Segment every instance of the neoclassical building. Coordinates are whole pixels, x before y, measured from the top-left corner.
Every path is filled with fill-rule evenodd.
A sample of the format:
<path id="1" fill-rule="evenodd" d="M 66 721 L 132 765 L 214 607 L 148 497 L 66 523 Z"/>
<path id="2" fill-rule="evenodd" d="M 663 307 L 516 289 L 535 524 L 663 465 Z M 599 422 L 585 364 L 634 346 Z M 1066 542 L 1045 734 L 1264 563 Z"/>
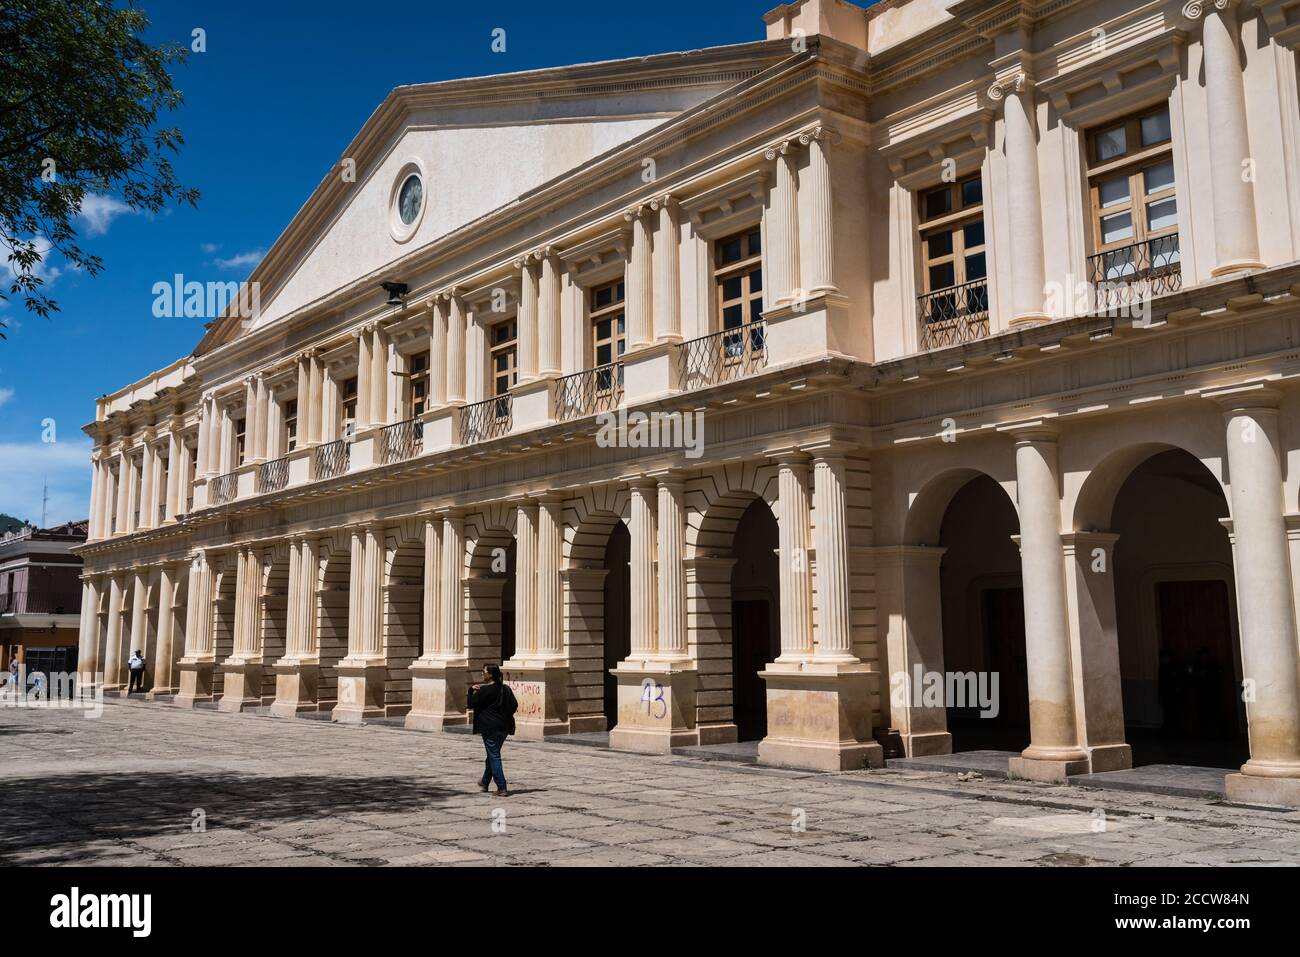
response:
<path id="1" fill-rule="evenodd" d="M 501 660 L 520 699 L 520 734 L 609 733 L 610 747 L 647 751 L 757 739 L 760 761 L 827 770 L 879 765 L 887 755 L 1006 749 L 1012 773 L 1041 781 L 1159 761 L 1224 766 L 1233 799 L 1300 805 L 1300 390 L 1300 0 L 883 0 L 866 9 L 838 0 L 797 0 L 765 14 L 766 40 L 684 53 L 398 88 L 381 104 L 252 275 L 261 308 L 223 314 L 186 358 L 97 402 L 91 532 L 85 556 L 80 666 L 118 690 L 131 648 L 146 650 L 153 694 L 184 706 L 395 720 L 426 730 L 465 723 L 465 685 L 485 662 Z"/>

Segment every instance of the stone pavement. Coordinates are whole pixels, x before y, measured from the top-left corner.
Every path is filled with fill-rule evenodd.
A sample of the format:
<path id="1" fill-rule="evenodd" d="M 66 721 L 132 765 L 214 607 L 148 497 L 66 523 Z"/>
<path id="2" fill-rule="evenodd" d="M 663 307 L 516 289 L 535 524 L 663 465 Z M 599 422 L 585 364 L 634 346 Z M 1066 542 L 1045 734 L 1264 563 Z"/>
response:
<path id="1" fill-rule="evenodd" d="M 0 864 L 225 865 L 531 864 L 538 865 L 1043 865 L 1300 864 L 1300 812 L 1247 808 L 1201 800 L 954 776 L 943 772 L 892 769 L 828 775 L 668 756 L 640 756 L 560 743 L 508 742 L 504 753 L 513 795 L 503 800 L 475 788 L 482 766 L 482 743 L 466 734 L 410 732 L 389 726 L 345 727 L 322 721 L 182 710 L 145 702 L 107 702 L 102 717 L 89 720 L 79 712 L 0 708 Z"/>

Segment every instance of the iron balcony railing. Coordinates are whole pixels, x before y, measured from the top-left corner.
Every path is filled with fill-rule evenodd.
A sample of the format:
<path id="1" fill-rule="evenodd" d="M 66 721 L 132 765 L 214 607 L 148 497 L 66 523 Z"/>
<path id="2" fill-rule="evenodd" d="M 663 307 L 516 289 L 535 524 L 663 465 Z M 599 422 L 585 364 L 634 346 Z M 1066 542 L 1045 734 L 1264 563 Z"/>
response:
<path id="1" fill-rule="evenodd" d="M 420 419 L 413 418 L 385 427 L 381 434 L 381 463 L 386 464 L 398 462 L 417 456 L 422 451 L 423 423 Z"/>
<path id="2" fill-rule="evenodd" d="M 259 465 L 257 475 L 257 493 L 267 493 L 282 490 L 287 486 L 289 477 L 289 458 L 281 457 Z"/>
<path id="3" fill-rule="evenodd" d="M 558 379 L 556 389 L 556 412 L 558 421 L 564 421 L 615 409 L 621 404 L 624 391 L 624 366 L 621 361 L 589 369 Z"/>
<path id="4" fill-rule="evenodd" d="M 460 443 L 464 445 L 484 441 L 506 435 L 510 432 L 512 425 L 512 395 L 506 394 L 467 405 L 462 409 L 460 425 Z"/>
<path id="5" fill-rule="evenodd" d="M 81 598 L 79 587 L 64 585 L 42 586 L 0 594 L 0 614 L 75 614 L 80 612 Z"/>
<path id="6" fill-rule="evenodd" d="M 1089 278 L 1094 291 L 1096 308 L 1101 311 L 1130 305 L 1181 289 L 1182 281 L 1178 234 L 1170 234 L 1089 256 Z"/>
<path id="7" fill-rule="evenodd" d="M 350 444 L 345 438 L 317 446 L 314 457 L 314 477 L 318 480 L 328 479 L 343 474 L 348 470 L 350 462 Z"/>
<path id="8" fill-rule="evenodd" d="M 238 478 L 237 473 L 228 473 L 218 476 L 210 481 L 210 496 L 211 504 L 216 505 L 226 504 L 234 500 L 237 494 Z"/>
<path id="9" fill-rule="evenodd" d="M 750 323 L 684 342 L 680 352 L 680 375 L 682 388 L 686 390 L 698 389 L 723 382 L 742 378 L 766 366 L 767 358 L 765 320 Z"/>
<path id="10" fill-rule="evenodd" d="M 918 314 L 920 326 L 919 349 L 923 351 L 974 341 L 989 336 L 989 315 L 987 279 L 980 279 L 918 296 Z"/>

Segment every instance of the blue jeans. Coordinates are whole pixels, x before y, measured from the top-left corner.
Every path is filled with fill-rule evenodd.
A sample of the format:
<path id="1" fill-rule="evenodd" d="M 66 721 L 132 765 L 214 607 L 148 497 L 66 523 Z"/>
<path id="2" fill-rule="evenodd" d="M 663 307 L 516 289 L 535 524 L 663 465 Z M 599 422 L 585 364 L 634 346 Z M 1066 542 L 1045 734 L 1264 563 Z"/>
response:
<path id="1" fill-rule="evenodd" d="M 480 781 L 480 786 L 486 788 L 490 780 L 494 780 L 499 791 L 508 790 L 501 759 L 501 749 L 507 736 L 503 733 L 481 735 L 483 740 L 486 753 L 485 768 L 484 773 Z"/>

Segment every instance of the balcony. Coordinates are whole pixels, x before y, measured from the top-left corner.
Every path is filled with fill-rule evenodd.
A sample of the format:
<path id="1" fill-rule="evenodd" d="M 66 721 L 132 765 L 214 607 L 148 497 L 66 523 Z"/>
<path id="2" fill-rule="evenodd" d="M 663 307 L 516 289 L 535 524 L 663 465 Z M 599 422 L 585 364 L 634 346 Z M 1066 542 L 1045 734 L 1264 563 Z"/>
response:
<path id="1" fill-rule="evenodd" d="M 557 382 L 555 403 L 557 421 L 566 421 L 616 409 L 623 399 L 624 363 L 618 362 L 600 366 L 560 378 Z"/>
<path id="2" fill-rule="evenodd" d="M 766 323 L 760 320 L 682 343 L 680 353 L 680 381 L 682 390 L 693 390 L 745 377 L 765 367 L 767 363 L 766 336 Z"/>
<path id="3" fill-rule="evenodd" d="M 1095 308 L 1101 312 L 1128 307 L 1160 295 L 1180 290 L 1182 285 L 1178 234 L 1171 234 L 1103 252 L 1089 257 L 1089 280 L 1094 290 Z"/>
<path id="4" fill-rule="evenodd" d="M 257 470 L 256 489 L 259 494 L 278 491 L 287 487 L 289 476 L 289 458 L 281 457 L 259 465 Z"/>
<path id="5" fill-rule="evenodd" d="M 331 478 L 347 473 L 350 463 L 350 444 L 345 438 L 321 445 L 315 449 L 313 474 L 316 481 Z"/>
<path id="6" fill-rule="evenodd" d="M 459 439 L 462 446 L 503 436 L 511 431 L 513 419 L 512 396 L 507 394 L 464 406 L 461 414 Z"/>
<path id="7" fill-rule="evenodd" d="M 238 473 L 227 473 L 218 476 L 211 480 L 209 486 L 209 500 L 211 505 L 221 505 L 229 503 L 236 498 L 238 487 Z"/>
<path id="8" fill-rule="evenodd" d="M 391 464 L 412 458 L 420 454 L 423 446 L 423 422 L 416 417 L 385 427 L 380 434 L 380 464 Z"/>
<path id="9" fill-rule="evenodd" d="M 989 336 L 989 313 L 987 279 L 980 279 L 918 296 L 919 350 L 926 351 L 975 341 Z"/>
<path id="10" fill-rule="evenodd" d="M 0 595 L 0 614 L 76 614 L 80 612 L 81 596 L 79 587 L 74 585 L 52 585 L 11 592 Z"/>

